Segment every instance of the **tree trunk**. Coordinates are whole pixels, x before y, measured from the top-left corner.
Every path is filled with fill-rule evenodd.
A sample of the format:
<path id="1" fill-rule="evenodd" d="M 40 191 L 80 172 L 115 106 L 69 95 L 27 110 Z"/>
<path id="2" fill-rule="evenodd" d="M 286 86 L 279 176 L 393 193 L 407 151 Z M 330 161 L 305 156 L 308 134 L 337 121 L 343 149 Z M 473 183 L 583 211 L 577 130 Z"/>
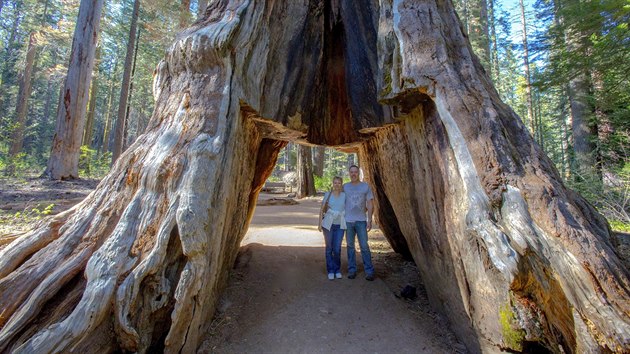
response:
<path id="1" fill-rule="evenodd" d="M 325 149 L 327 149 L 323 146 L 313 147 L 313 174 L 319 177 L 323 177 L 324 173 L 324 167 Z"/>
<path id="2" fill-rule="evenodd" d="M 494 0 L 488 0 L 488 22 L 490 26 L 489 32 L 491 49 L 490 51 L 491 69 L 491 77 L 495 85 L 498 81 L 500 76 L 499 61 L 498 46 L 496 28 L 496 21 L 494 4 Z"/>
<path id="3" fill-rule="evenodd" d="M 298 153 L 297 170 L 298 178 L 297 197 L 302 198 L 315 195 L 316 193 L 313 175 L 312 158 L 311 147 L 302 145 L 297 145 Z"/>
<path id="4" fill-rule="evenodd" d="M 101 152 L 104 153 L 109 150 L 110 130 L 111 132 L 113 109 L 113 100 L 115 93 L 115 82 L 112 77 L 116 75 L 118 65 L 118 61 L 119 60 L 115 59 L 114 67 L 111 72 L 110 77 L 110 87 L 107 101 L 106 114 L 104 119 L 103 134 L 103 139 L 102 143 Z M 117 58 L 118 54 L 114 57 Z"/>
<path id="5" fill-rule="evenodd" d="M 7 99 L 7 88 L 14 83 L 14 79 L 10 81 L 12 70 L 16 60 L 14 53 L 16 39 L 21 18 L 21 10 L 22 8 L 21 3 L 14 3 L 15 12 L 14 21 L 13 21 L 9 38 L 6 44 L 4 58 L 2 65 L 2 72 L 0 80 L 0 116 L 4 116 L 6 99 Z"/>
<path id="6" fill-rule="evenodd" d="M 93 79 L 98 76 L 98 64 L 100 61 L 101 46 L 99 44 L 96 49 L 95 58 L 95 68 L 92 73 L 92 77 L 91 90 L 89 96 L 89 100 L 86 125 L 82 141 L 82 145 L 86 145 L 91 147 L 93 134 L 95 117 L 96 107 L 96 103 L 99 85 L 98 80 Z"/>
<path id="7" fill-rule="evenodd" d="M 36 36 L 35 32 L 30 32 L 24 68 L 19 77 L 19 88 L 16 109 L 16 124 L 11 136 L 11 145 L 9 151 L 9 157 L 14 158 L 20 153 L 22 152 L 28 105 L 28 100 L 31 94 L 31 81 L 35 56 L 36 46 Z"/>
<path id="8" fill-rule="evenodd" d="M 608 224 L 583 198 L 564 187 L 558 174 L 514 112 L 502 103 L 464 36 L 450 1 L 325 1 L 309 5 L 286 1 L 282 7 L 263 1 L 218 1 L 209 6 L 207 20 L 181 33 L 157 69 L 154 91 L 157 105 L 147 130 L 119 159 L 97 189 L 80 204 L 4 247 L 0 252 L 0 352 L 194 352 L 201 343 L 251 217 L 258 194 L 272 170 L 285 140 L 357 150 L 375 194 L 379 219 L 388 239 L 396 251 L 410 254 L 418 266 L 433 305 L 451 319 L 451 326 L 472 353 L 530 349 L 540 345 L 553 352 L 630 351 L 630 277 L 613 249 Z M 330 96 L 332 89 L 345 97 Z"/>
<path id="9" fill-rule="evenodd" d="M 119 158 L 123 151 L 125 131 L 126 128 L 127 104 L 129 97 L 130 82 L 133 57 L 134 53 L 136 34 L 140 3 L 140 0 L 134 0 L 134 4 L 126 53 L 123 76 L 120 94 L 117 118 L 115 126 L 114 145 L 112 153 L 112 164 Z"/>
<path id="10" fill-rule="evenodd" d="M 40 116 L 39 124 L 38 139 L 40 142 L 38 145 L 38 155 L 44 155 L 44 146 L 43 141 L 47 141 L 49 136 L 49 132 L 47 128 L 50 120 L 51 111 L 55 90 L 53 87 L 54 80 L 52 76 L 49 76 L 47 82 L 46 97 L 41 117 Z"/>
<path id="11" fill-rule="evenodd" d="M 132 66 L 131 73 L 129 88 L 127 106 L 125 116 L 125 128 L 123 142 L 123 151 L 125 151 L 130 144 L 135 140 L 135 135 L 129 138 L 129 126 L 131 111 L 131 99 L 133 96 L 134 81 L 136 69 L 137 57 L 138 50 L 141 30 L 138 29 L 135 42 L 134 53 L 132 62 L 133 62 Z"/>
<path id="12" fill-rule="evenodd" d="M 188 26 L 190 22 L 191 13 L 190 12 L 190 0 L 181 0 L 180 4 L 179 19 L 179 28 L 182 29 Z"/>
<path id="13" fill-rule="evenodd" d="M 197 18 L 199 19 L 204 17 L 208 3 L 208 0 L 198 0 L 198 7 Z"/>
<path id="14" fill-rule="evenodd" d="M 47 168 L 45 173 L 49 178 L 57 180 L 78 178 L 78 163 L 84 130 L 88 96 L 93 68 L 101 15 L 103 0 L 81 0 L 73 41 L 67 75 L 65 80 L 61 104 L 57 110 L 57 121 Z"/>
<path id="15" fill-rule="evenodd" d="M 535 119 L 533 111 L 533 103 L 531 81 L 530 69 L 529 60 L 528 43 L 527 34 L 527 24 L 525 14 L 525 10 L 523 0 L 519 0 L 520 11 L 521 17 L 522 39 L 523 47 L 523 66 L 525 78 L 526 103 L 527 113 L 527 120 L 530 125 L 531 134 L 536 135 L 536 126 Z"/>

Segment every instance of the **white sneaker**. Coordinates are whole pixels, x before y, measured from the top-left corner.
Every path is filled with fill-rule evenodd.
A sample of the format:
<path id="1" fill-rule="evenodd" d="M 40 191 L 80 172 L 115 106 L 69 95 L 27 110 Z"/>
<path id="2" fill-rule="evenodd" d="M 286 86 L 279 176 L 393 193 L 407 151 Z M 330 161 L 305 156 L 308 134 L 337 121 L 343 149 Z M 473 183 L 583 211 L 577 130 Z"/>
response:
<path id="1" fill-rule="evenodd" d="M 339 272 L 335 274 L 335 276 L 337 279 L 341 279 L 342 278 L 342 274 Z"/>
<path id="2" fill-rule="evenodd" d="M 330 280 L 334 280 L 335 276 L 333 273 L 329 273 L 328 275 L 328 279 Z"/>

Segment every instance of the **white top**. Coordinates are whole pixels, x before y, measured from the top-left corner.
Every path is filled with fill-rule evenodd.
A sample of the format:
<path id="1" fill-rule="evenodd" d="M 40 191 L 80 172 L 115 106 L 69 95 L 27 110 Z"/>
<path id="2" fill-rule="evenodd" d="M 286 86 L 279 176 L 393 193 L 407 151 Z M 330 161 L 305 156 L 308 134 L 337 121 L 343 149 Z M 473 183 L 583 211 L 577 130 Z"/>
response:
<path id="1" fill-rule="evenodd" d="M 339 224 L 341 229 L 347 229 L 345 218 L 345 203 L 346 197 L 345 193 L 341 192 L 338 197 L 332 194 L 328 200 L 328 209 L 324 216 L 322 222 L 322 226 L 328 230 L 330 230 L 332 224 Z M 325 202 L 328 197 L 328 193 L 326 193 L 324 197 L 323 202 Z"/>

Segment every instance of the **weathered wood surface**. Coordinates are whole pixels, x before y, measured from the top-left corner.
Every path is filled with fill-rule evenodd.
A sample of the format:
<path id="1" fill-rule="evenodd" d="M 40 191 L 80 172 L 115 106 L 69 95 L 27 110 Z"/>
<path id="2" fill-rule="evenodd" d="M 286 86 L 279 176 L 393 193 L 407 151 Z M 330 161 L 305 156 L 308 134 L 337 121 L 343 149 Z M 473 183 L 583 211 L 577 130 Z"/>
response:
<path id="1" fill-rule="evenodd" d="M 630 304 L 628 273 L 614 253 L 607 224 L 582 198 L 564 187 L 552 165 L 532 140 L 519 118 L 500 100 L 462 33 L 450 1 L 213 1 L 203 18 L 181 34 L 157 69 L 154 90 L 157 106 L 146 132 L 119 159 L 110 174 L 84 202 L 0 250 L 0 351 L 31 352 L 92 351 L 193 352 L 211 315 L 254 209 L 256 198 L 287 139 L 359 151 L 367 176 L 376 189 L 380 223 L 394 248 L 415 258 L 434 305 L 451 318 L 452 327 L 472 352 L 526 349 L 537 344 L 555 352 L 630 351 Z"/>

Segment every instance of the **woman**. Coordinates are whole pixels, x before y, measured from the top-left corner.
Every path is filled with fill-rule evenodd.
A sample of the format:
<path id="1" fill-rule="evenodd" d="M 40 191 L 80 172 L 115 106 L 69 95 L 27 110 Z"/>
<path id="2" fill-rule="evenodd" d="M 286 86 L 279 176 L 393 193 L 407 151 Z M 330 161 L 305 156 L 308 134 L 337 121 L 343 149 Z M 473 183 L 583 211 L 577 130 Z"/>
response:
<path id="1" fill-rule="evenodd" d="M 342 241 L 346 227 L 345 216 L 345 194 L 343 191 L 343 179 L 337 176 L 333 178 L 333 184 L 331 192 L 325 194 L 320 211 L 318 227 L 318 231 L 323 231 L 326 247 L 325 251 L 326 261 L 326 266 L 329 280 L 338 279 L 342 278 L 341 270 L 341 259 L 340 257 Z"/>

